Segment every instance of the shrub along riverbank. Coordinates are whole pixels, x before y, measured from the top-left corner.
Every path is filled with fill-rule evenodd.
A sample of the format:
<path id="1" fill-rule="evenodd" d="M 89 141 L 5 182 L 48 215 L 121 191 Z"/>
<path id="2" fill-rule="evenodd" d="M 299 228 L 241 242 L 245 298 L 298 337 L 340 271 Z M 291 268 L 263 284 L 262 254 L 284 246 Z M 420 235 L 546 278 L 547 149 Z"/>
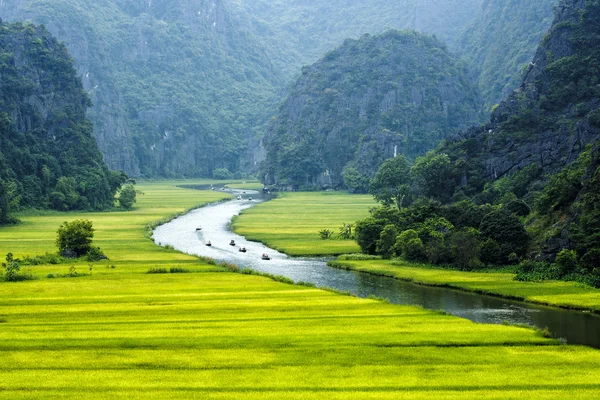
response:
<path id="1" fill-rule="evenodd" d="M 477 324 L 451 316 L 407 306 L 397 306 L 373 300 L 355 298 L 313 288 L 286 284 L 257 276 L 228 273 L 224 268 L 155 245 L 147 237 L 146 225 L 201 204 L 221 199 L 224 194 L 179 189 L 166 182 L 138 185 L 143 193 L 133 211 L 91 214 L 22 215 L 23 225 L 0 229 L 0 249 L 20 257 L 54 251 L 55 230 L 65 220 L 83 218 L 93 221 L 96 232 L 95 241 L 111 259 L 94 263 L 93 275 L 47 279 L 46 274 L 66 272 L 70 265 L 42 265 L 29 267 L 38 280 L 0 283 L 0 399 L 128 399 L 141 398 L 166 399 L 182 398 L 233 399 L 389 399 L 401 397 L 411 399 L 496 399 L 500 398 L 587 399 L 600 397 L 600 352 L 589 348 L 563 345 L 527 328 Z M 189 273 L 147 274 L 151 268 L 186 269 Z M 89 267 L 86 262 L 73 265 L 79 269 Z"/>

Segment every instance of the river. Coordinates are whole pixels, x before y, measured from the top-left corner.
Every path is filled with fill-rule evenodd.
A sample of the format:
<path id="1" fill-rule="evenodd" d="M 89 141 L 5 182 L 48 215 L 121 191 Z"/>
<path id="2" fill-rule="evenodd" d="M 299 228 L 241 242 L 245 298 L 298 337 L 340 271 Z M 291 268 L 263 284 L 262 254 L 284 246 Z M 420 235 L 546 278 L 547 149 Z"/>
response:
<path id="1" fill-rule="evenodd" d="M 161 246 L 170 245 L 182 252 L 208 257 L 258 271 L 287 277 L 297 282 L 308 282 L 320 287 L 326 287 L 350 292 L 360 297 L 375 296 L 386 299 L 395 304 L 415 305 L 434 310 L 443 310 L 451 314 L 477 322 L 499 324 L 504 323 L 529 325 L 549 329 L 554 337 L 563 339 L 572 344 L 579 344 L 600 348 L 600 316 L 590 313 L 547 307 L 490 296 L 474 294 L 451 289 L 425 286 L 401 281 L 396 279 L 352 271 L 348 271 L 327 267 L 325 258 L 293 258 L 231 232 L 228 225 L 234 216 L 264 200 L 263 194 L 252 191 L 231 191 L 231 193 L 242 198 L 197 209 L 155 229 L 152 239 Z M 272 259 L 267 261 L 261 259 L 262 253 L 267 253 Z M 243 246 L 248 250 L 245 254 L 239 251 Z M 209 240 L 213 247 L 205 246 Z M 235 246 L 230 245 L 231 240 L 235 241 Z"/>

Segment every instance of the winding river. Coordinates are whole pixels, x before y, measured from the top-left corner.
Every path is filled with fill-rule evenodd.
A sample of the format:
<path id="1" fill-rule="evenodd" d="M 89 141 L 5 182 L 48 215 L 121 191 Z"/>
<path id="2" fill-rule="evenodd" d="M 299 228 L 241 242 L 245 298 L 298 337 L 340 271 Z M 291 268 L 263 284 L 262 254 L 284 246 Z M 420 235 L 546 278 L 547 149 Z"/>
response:
<path id="1" fill-rule="evenodd" d="M 155 242 L 163 246 L 170 245 L 182 252 L 208 257 L 258 271 L 287 277 L 297 282 L 309 282 L 321 287 L 326 287 L 350 292 L 360 297 L 377 296 L 396 304 L 417 305 L 427 309 L 440 310 L 477 322 L 499 324 L 507 322 L 513 324 L 526 324 L 542 328 L 548 328 L 554 337 L 564 339 L 571 344 L 579 344 L 600 348 L 600 316 L 594 314 L 541 306 L 489 296 L 468 293 L 456 290 L 418 285 L 391 278 L 332 268 L 326 265 L 327 259 L 309 258 L 292 258 L 255 242 L 251 242 L 229 230 L 229 223 L 234 216 L 266 199 L 260 193 L 252 191 L 243 192 L 231 190 L 232 194 L 242 199 L 207 206 L 193 211 L 157 228 L 153 236 Z M 262 261 L 261 256 L 265 252 L 271 257 L 271 261 Z M 246 247 L 247 253 L 238 252 L 241 247 Z M 235 247 L 229 244 L 232 239 L 236 242 Z M 205 246 L 208 241 L 212 242 L 212 247 Z"/>

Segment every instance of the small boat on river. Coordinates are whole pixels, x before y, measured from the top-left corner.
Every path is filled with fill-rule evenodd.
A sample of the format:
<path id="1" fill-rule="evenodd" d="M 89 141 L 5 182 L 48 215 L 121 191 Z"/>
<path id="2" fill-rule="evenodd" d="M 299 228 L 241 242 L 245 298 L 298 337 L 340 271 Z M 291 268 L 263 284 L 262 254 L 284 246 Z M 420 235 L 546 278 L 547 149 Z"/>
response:
<path id="1" fill-rule="evenodd" d="M 235 240 L 231 240 L 229 244 L 231 246 L 235 246 L 236 245 Z"/>
<path id="2" fill-rule="evenodd" d="M 246 251 L 248 250 L 244 247 L 243 247 L 239 249 L 239 252 L 244 253 L 248 252 Z"/>
<path id="3" fill-rule="evenodd" d="M 271 260 L 271 258 L 268 254 L 264 253 L 263 254 L 261 258 L 263 260 Z"/>
<path id="4" fill-rule="evenodd" d="M 197 226 L 196 231 L 202 231 L 202 227 L 198 227 Z"/>
<path id="5" fill-rule="evenodd" d="M 209 240 L 206 244 L 207 247 L 212 247 L 212 244 Z"/>

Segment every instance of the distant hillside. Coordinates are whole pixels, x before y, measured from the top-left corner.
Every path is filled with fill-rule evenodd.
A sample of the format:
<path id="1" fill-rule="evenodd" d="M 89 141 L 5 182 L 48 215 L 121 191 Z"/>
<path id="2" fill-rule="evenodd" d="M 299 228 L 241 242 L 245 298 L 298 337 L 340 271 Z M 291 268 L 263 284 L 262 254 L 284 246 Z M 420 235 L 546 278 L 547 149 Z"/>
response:
<path id="1" fill-rule="evenodd" d="M 70 53 L 77 60 L 77 69 L 95 105 L 89 116 L 94 125 L 94 133 L 108 165 L 114 169 L 122 169 L 133 175 L 143 174 L 149 176 L 211 175 L 215 168 L 238 170 L 253 128 L 261 126 L 268 118 L 277 101 L 274 97 L 276 89 L 283 86 L 281 75 L 272 66 L 269 57 L 240 21 L 234 20 L 224 6 L 224 0 L 5 0 L 0 3 L 0 17 L 11 21 L 30 20 L 45 24 L 51 32 L 66 43 Z"/>
<path id="2" fill-rule="evenodd" d="M 538 44 L 551 25 L 553 18 L 553 7 L 558 0 L 537 0 L 533 1 L 511 0 L 484 0 L 480 13 L 470 27 L 463 34 L 459 44 L 459 50 L 472 71 L 478 82 L 488 110 L 495 104 L 506 98 L 512 91 L 519 86 L 523 70 L 533 58 Z"/>
<path id="3" fill-rule="evenodd" d="M 264 172 L 269 182 L 285 185 L 315 187 L 343 187 L 343 173 L 345 169 L 367 181 L 383 161 L 399 153 L 413 158 L 436 146 L 443 138 L 482 120 L 480 97 L 463 66 L 449 53 L 444 45 L 434 38 L 412 32 L 391 31 L 380 36 L 365 36 L 358 40 L 348 40 L 341 46 L 310 67 L 306 67 L 270 126 L 264 143 L 268 153 Z"/>
<path id="4" fill-rule="evenodd" d="M 364 34 L 380 34 L 391 29 L 410 29 L 429 34 L 435 34 L 442 42 L 447 43 L 452 50 L 458 49 L 461 35 L 466 28 L 471 25 L 479 13 L 484 0 L 394 0 L 325 0 L 229 0 L 228 6 L 239 19 L 251 21 L 257 37 L 267 45 L 269 53 L 278 69 L 283 71 L 288 79 L 295 78 L 299 72 L 300 66 L 314 63 L 326 53 L 337 47 L 347 38 L 357 39 Z"/>
<path id="5" fill-rule="evenodd" d="M 27 24 L 0 24 L 0 210 L 0 214 L 4 220 L 9 210 L 22 206 L 43 208 L 97 210 L 113 206 L 115 193 L 125 178 L 122 174 L 109 172 L 92 134 L 92 127 L 85 115 L 90 102 L 64 45 L 60 44 L 43 28 Z"/>

